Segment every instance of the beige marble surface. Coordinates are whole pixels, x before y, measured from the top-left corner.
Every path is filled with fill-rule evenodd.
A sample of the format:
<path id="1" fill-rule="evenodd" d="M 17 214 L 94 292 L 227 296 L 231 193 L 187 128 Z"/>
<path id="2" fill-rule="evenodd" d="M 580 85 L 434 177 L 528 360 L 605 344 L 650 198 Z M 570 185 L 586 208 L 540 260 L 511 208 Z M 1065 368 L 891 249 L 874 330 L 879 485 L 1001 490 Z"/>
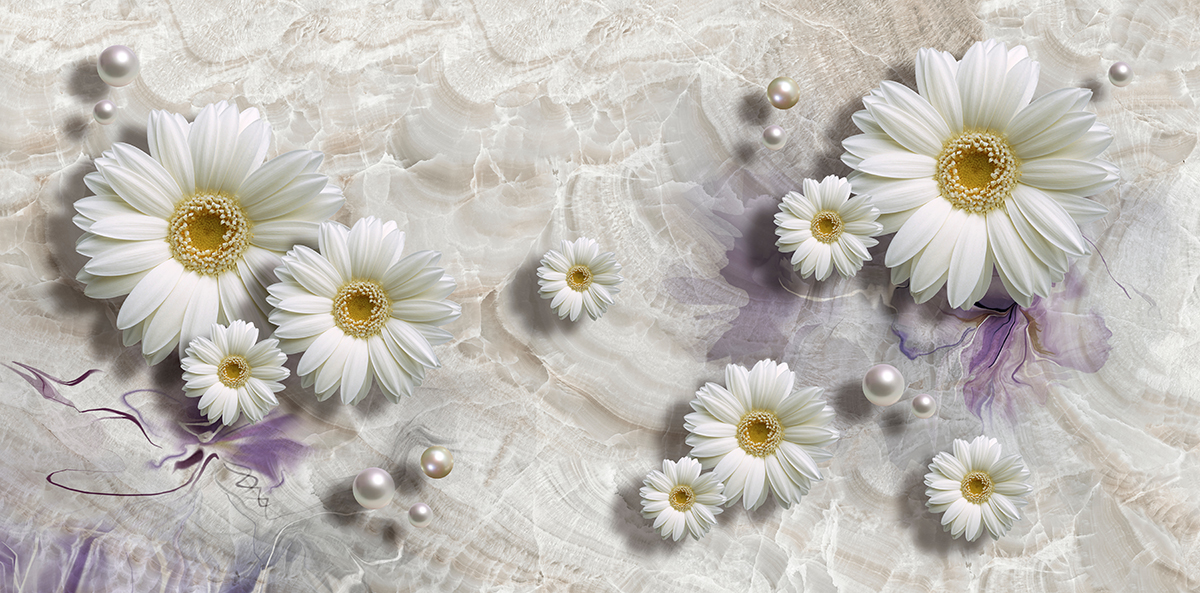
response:
<path id="1" fill-rule="evenodd" d="M 0 374 L 0 591 L 811 591 L 1184 591 L 1200 589 L 1200 312 L 1200 173 L 1194 153 L 1200 121 L 1200 5 L 1190 0 L 1114 0 L 643 2 L 555 0 L 261 2 L 100 0 L 93 2 L 12 2 L 0 15 L 0 361 L 24 363 L 63 380 L 100 370 L 73 385 L 46 384 L 76 408 L 46 398 L 12 366 Z M 437 369 L 414 397 L 393 406 L 377 394 L 354 409 L 323 403 L 291 381 L 270 434 L 184 431 L 178 360 L 148 368 L 136 348 L 123 348 L 114 324 L 119 302 L 90 300 L 73 277 L 82 265 L 70 219 L 92 160 L 118 140 L 145 146 L 145 121 L 151 108 L 185 113 L 222 98 L 258 108 L 273 125 L 272 155 L 301 147 L 326 152 L 323 170 L 345 189 L 344 223 L 369 214 L 399 221 L 411 248 L 441 250 L 464 311 Z M 1093 109 L 1115 134 L 1105 158 L 1122 168 L 1121 184 L 1096 198 L 1112 212 L 1083 231 L 1096 246 L 1038 311 L 1015 313 L 1001 353 L 1018 370 L 979 416 L 972 411 L 972 353 L 999 319 L 960 320 L 889 285 L 880 250 L 857 278 L 816 283 L 797 278 L 774 251 L 771 213 L 802 178 L 847 173 L 838 158 L 861 97 L 886 78 L 913 85 L 913 58 L 921 46 L 960 53 L 988 36 L 1025 45 L 1042 66 L 1038 94 L 1068 85 L 1094 89 Z M 769 357 L 790 363 L 802 383 L 826 388 L 842 435 L 824 481 L 794 508 L 729 509 L 703 541 L 663 542 L 639 515 L 638 486 L 647 471 L 687 453 L 682 418 L 697 387 L 722 378 L 724 366 Z M 1034 489 L 1022 520 L 1001 540 L 953 541 L 924 509 L 923 473 L 934 453 L 982 433 L 1026 459 Z M 619 255 L 626 279 L 616 303 L 599 322 L 560 322 L 536 293 L 536 263 L 559 239 L 591 236 Z M 864 369 L 888 361 L 941 404 L 935 419 L 917 420 L 905 406 L 873 410 L 855 389 Z M 348 494 L 350 479 L 367 465 L 388 468 L 399 480 L 397 502 L 381 511 L 361 512 Z M 94 74 L 97 53 L 117 42 L 134 47 L 143 61 L 140 79 L 110 90 Z M 433 442 L 449 447 L 458 461 L 448 479 L 431 481 L 415 465 L 420 452 Z M 784 113 L 765 104 L 764 84 L 784 73 L 800 81 L 804 98 Z M 758 147 L 760 130 L 773 122 L 789 130 L 789 145 L 775 154 Z M 417 500 L 431 504 L 438 518 L 425 530 L 408 526 L 404 511 Z M 103 128 L 90 120 L 91 105 L 106 96 L 121 108 L 117 123 Z M 1117 59 L 1130 63 L 1138 78 L 1125 89 L 1108 85 L 1104 72 Z M 278 487 L 251 462 L 280 449 Z M 133 498 L 71 492 L 46 480 L 78 489 L 106 493 L 173 493 Z"/>

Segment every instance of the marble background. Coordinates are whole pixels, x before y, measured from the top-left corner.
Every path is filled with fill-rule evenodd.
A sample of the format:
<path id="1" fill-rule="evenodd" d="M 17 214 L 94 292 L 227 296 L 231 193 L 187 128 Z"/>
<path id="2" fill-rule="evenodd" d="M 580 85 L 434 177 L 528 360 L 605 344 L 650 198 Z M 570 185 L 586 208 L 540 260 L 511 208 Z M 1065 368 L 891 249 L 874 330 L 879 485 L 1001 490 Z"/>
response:
<path id="1" fill-rule="evenodd" d="M 1194 156 L 1200 120 L 1200 4 L 1190 0 L 803 0 L 799 1 L 445 0 L 404 1 L 62 0 L 11 2 L 0 17 L 0 362 L 0 544 L 0 591 L 840 591 L 1180 591 L 1200 589 L 1200 291 L 1200 169 Z M 136 348 L 123 348 L 114 324 L 119 303 L 87 299 L 73 277 L 83 264 L 70 218 L 93 159 L 117 141 L 143 146 L 149 109 L 193 114 L 221 98 L 258 108 L 272 124 L 272 155 L 301 147 L 325 152 L 323 170 L 345 189 L 344 223 L 368 214 L 398 220 L 412 249 L 441 250 L 464 311 L 424 388 L 396 406 L 377 394 L 356 408 L 320 402 L 293 380 L 274 416 L 254 427 L 213 432 L 183 397 L 177 358 L 149 369 Z M 954 315 L 889 284 L 880 246 L 857 278 L 816 283 L 798 278 L 775 251 L 772 218 L 780 196 L 805 178 L 848 173 L 838 158 L 862 96 L 887 78 L 913 86 L 913 58 L 921 46 L 960 53 L 986 37 L 1026 45 L 1043 69 L 1038 94 L 1069 85 L 1093 89 L 1092 108 L 1116 136 L 1105 156 L 1123 171 L 1119 186 L 1097 197 L 1112 213 L 1083 230 L 1095 248 L 1051 295 L 1028 309 Z M 664 543 L 641 516 L 638 489 L 645 472 L 685 454 L 683 416 L 697 387 L 722 378 L 724 366 L 771 357 L 791 364 L 802 384 L 824 386 L 842 436 L 824 480 L 794 508 L 728 509 L 705 540 Z M 999 542 L 952 540 L 924 508 L 923 474 L 934 453 L 983 433 L 1026 459 L 1034 489 L 1022 520 Z M 615 306 L 599 321 L 561 322 L 537 295 L 535 270 L 545 250 L 576 236 L 591 236 L 619 255 L 626 278 Z M 864 369 L 888 361 L 941 404 L 935 419 L 916 420 L 906 404 L 874 410 L 856 388 Z M 350 497 L 350 480 L 367 465 L 388 468 L 400 486 L 395 504 L 363 512 Z M 126 88 L 108 89 L 95 74 L 96 55 L 117 42 L 136 49 L 142 76 Z M 804 89 L 799 106 L 782 113 L 765 103 L 764 85 L 777 75 L 792 75 Z M 429 444 L 444 444 L 456 454 L 457 468 L 443 481 L 425 478 L 415 460 Z M 789 130 L 788 146 L 773 154 L 757 144 L 762 127 L 775 123 Z M 121 108 L 117 123 L 103 128 L 90 120 L 91 105 L 107 96 Z M 1125 89 L 1108 85 L 1104 72 L 1117 59 L 1130 63 L 1138 78 Z M 430 503 L 438 518 L 424 530 L 409 526 L 404 511 L 418 500 Z"/>

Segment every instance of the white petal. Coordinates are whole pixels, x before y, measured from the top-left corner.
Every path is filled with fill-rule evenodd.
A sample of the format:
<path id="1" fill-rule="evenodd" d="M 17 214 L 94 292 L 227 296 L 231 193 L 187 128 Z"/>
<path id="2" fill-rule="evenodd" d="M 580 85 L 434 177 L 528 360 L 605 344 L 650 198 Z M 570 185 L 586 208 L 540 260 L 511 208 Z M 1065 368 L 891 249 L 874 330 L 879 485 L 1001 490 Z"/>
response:
<path id="1" fill-rule="evenodd" d="M 117 329 L 127 329 L 143 321 L 162 304 L 174 289 L 184 271 L 183 267 L 173 259 L 168 259 L 157 266 L 134 287 L 120 309 L 117 320 Z"/>
<path id="2" fill-rule="evenodd" d="M 963 229 L 967 218 L 975 216 L 953 207 L 941 227 L 934 235 L 919 257 L 915 258 L 912 270 L 910 289 L 919 292 L 930 290 L 938 281 L 948 274 L 954 248 Z"/>
<path id="3" fill-rule="evenodd" d="M 933 157 L 914 153 L 900 153 L 872 157 L 864 160 L 859 164 L 858 170 L 870 174 L 884 177 L 904 179 L 919 178 L 932 178 L 936 171 L 936 161 Z"/>
<path id="4" fill-rule="evenodd" d="M 954 246 L 949 266 L 947 294 L 950 305 L 957 308 L 972 305 L 968 300 L 983 276 L 991 277 L 991 266 L 987 265 L 988 241 L 986 218 L 980 215 L 966 215 L 962 222 L 963 228 Z"/>
<path id="5" fill-rule="evenodd" d="M 940 53 L 931 49 L 919 49 L 916 61 L 916 73 L 919 92 L 937 111 L 942 117 L 951 133 L 957 134 L 962 131 L 962 108 L 960 94 L 955 78 L 955 72 Z"/>
<path id="6" fill-rule="evenodd" d="M 239 127 L 237 109 L 215 104 L 203 108 L 191 125 L 189 132 L 189 146 L 192 155 L 196 186 L 198 190 L 220 191 L 224 189 L 223 184 L 225 176 L 230 169 Z"/>
<path id="7" fill-rule="evenodd" d="M 98 255 L 85 265 L 83 269 L 89 273 L 99 276 L 115 276 L 135 273 L 154 267 L 171 258 L 169 248 L 165 241 L 145 241 L 129 242 L 124 247 L 107 251 Z"/>
<path id="8" fill-rule="evenodd" d="M 1020 183 L 1043 189 L 1054 190 L 1066 190 L 1075 193 L 1090 185 L 1103 182 L 1108 176 L 1108 171 L 1098 164 L 1070 159 L 1037 159 L 1021 164 L 1021 178 Z"/>
<path id="9" fill-rule="evenodd" d="M 889 267 L 894 267 L 913 258 L 927 245 L 937 231 L 942 227 L 953 208 L 948 201 L 941 199 L 934 199 L 919 208 L 916 212 L 899 230 L 894 237 L 885 256 L 885 264 Z"/>
<path id="10" fill-rule="evenodd" d="M 1083 96 L 1090 96 L 1090 91 L 1074 88 L 1064 88 L 1050 92 L 1034 101 L 1015 115 L 1006 130 L 1006 135 L 1010 144 L 1016 146 L 1041 133 L 1058 121 L 1070 110 L 1077 99 Z"/>
<path id="11" fill-rule="evenodd" d="M 173 291 L 147 321 L 149 325 L 145 330 L 142 341 L 143 354 L 152 358 L 165 357 L 164 351 L 169 351 L 177 344 L 185 313 L 195 287 L 199 281 L 199 275 L 185 270 L 181 276 Z"/>
<path id="12" fill-rule="evenodd" d="M 123 214 L 99 219 L 87 229 L 94 234 L 115 239 L 132 241 L 151 240 L 164 240 L 167 235 L 167 223 L 164 219 L 140 214 Z"/>
<path id="13" fill-rule="evenodd" d="M 189 343 L 197 336 L 204 336 L 208 334 L 212 325 L 217 321 L 220 303 L 217 280 L 214 276 L 201 275 L 190 296 L 187 308 L 180 327 L 179 352 L 181 356 Z"/>
<path id="14" fill-rule="evenodd" d="M 151 156 L 169 173 L 176 183 L 182 195 L 191 194 L 195 191 L 195 181 L 192 160 L 188 143 L 188 123 L 181 116 L 163 111 L 155 110 L 150 112 L 147 129 L 148 142 Z"/>
<path id="15" fill-rule="evenodd" d="M 910 94 L 911 98 L 898 91 L 894 93 L 896 97 L 908 99 L 905 107 L 890 105 L 880 100 L 863 100 L 866 105 L 885 132 L 902 146 L 915 153 L 934 157 L 940 153 L 942 144 L 949 135 L 949 130 L 944 121 L 923 98 L 899 84 L 891 83 Z M 908 111 L 915 108 L 916 112 Z M 884 81 L 886 87 L 889 81 Z"/>
<path id="16" fill-rule="evenodd" d="M 118 195 L 136 209 L 144 214 L 164 219 L 170 218 L 174 205 L 173 200 L 179 196 L 166 195 L 151 182 L 132 171 L 123 168 L 117 165 L 101 166 L 99 158 L 97 162 L 99 169 Z"/>

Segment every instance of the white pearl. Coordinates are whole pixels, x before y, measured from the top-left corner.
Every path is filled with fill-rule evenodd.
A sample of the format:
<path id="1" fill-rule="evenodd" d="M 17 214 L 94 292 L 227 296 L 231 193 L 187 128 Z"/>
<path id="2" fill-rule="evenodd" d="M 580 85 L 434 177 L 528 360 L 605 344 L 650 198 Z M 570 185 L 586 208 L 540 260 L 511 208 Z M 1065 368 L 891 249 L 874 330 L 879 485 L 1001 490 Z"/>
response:
<path id="1" fill-rule="evenodd" d="M 900 372 L 895 367 L 885 364 L 880 364 L 869 368 L 862 381 L 862 389 L 864 394 L 871 403 L 878 406 L 889 406 L 897 402 L 903 394 L 905 389 L 905 380 Z"/>
<path id="2" fill-rule="evenodd" d="M 936 402 L 932 396 L 928 394 L 919 394 L 913 398 L 911 403 L 915 417 L 924 419 L 933 416 L 937 410 L 937 406 Z"/>
<path id="3" fill-rule="evenodd" d="M 777 77 L 769 83 L 767 90 L 769 101 L 776 108 L 785 110 L 790 108 L 797 104 L 800 96 L 800 90 L 798 85 L 791 77 Z"/>
<path id="4" fill-rule="evenodd" d="M 414 527 L 424 527 L 429 525 L 433 519 L 433 514 L 431 509 L 426 503 L 416 503 L 408 510 L 409 520 Z"/>
<path id="5" fill-rule="evenodd" d="M 1110 82 L 1114 85 L 1120 87 L 1126 86 L 1133 80 L 1133 72 L 1131 67 L 1124 62 L 1116 62 L 1110 67 L 1108 75 Z"/>
<path id="6" fill-rule="evenodd" d="M 378 509 L 390 504 L 395 494 L 395 485 L 392 476 L 384 470 L 379 468 L 368 468 L 361 471 L 354 480 L 352 489 L 354 497 L 359 504 L 368 509 Z"/>
<path id="7" fill-rule="evenodd" d="M 111 124 L 114 121 L 117 114 L 117 106 L 110 100 L 105 99 L 96 103 L 93 109 L 93 116 L 96 122 L 103 125 Z"/>
<path id="8" fill-rule="evenodd" d="M 771 125 L 764 129 L 762 135 L 762 142 L 765 147 L 771 150 L 779 150 L 785 145 L 787 136 L 786 131 L 781 127 L 777 125 Z"/>
<path id="9" fill-rule="evenodd" d="M 423 470 L 426 475 L 432 478 L 439 479 L 448 475 L 452 470 L 454 463 L 453 455 L 445 448 L 440 446 L 433 446 L 425 450 L 421 457 L 420 462 Z"/>
<path id="10" fill-rule="evenodd" d="M 107 48 L 100 54 L 97 66 L 97 70 L 100 77 L 106 84 L 118 87 L 127 85 L 135 79 L 139 71 L 139 60 L 136 54 L 128 47 L 121 45 L 115 45 Z"/>

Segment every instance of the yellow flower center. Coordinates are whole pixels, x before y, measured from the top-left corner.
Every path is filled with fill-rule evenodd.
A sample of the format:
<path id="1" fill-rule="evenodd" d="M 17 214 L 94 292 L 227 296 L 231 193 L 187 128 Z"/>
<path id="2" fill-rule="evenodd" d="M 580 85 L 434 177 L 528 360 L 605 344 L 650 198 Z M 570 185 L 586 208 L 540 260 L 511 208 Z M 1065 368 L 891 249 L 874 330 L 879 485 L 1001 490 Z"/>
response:
<path id="1" fill-rule="evenodd" d="M 566 281 L 569 287 L 574 290 L 580 292 L 586 291 L 593 281 L 593 275 L 591 271 L 587 266 L 581 265 L 575 265 L 566 273 Z"/>
<path id="2" fill-rule="evenodd" d="M 218 379 L 226 386 L 232 388 L 238 388 L 244 385 L 250 377 L 251 371 L 251 367 L 243 356 L 231 355 L 222 359 L 218 366 L 217 373 Z"/>
<path id="3" fill-rule="evenodd" d="M 818 241 L 828 244 L 836 242 L 842 233 L 844 228 L 844 223 L 840 215 L 834 211 L 825 210 L 817 213 L 812 219 L 810 227 L 811 233 Z"/>
<path id="4" fill-rule="evenodd" d="M 695 501 L 695 494 L 691 487 L 686 485 L 677 485 L 670 492 L 668 498 L 670 505 L 677 511 L 684 512 L 690 510 Z"/>
<path id="5" fill-rule="evenodd" d="M 783 438 L 784 429 L 778 418 L 773 412 L 762 410 L 756 410 L 748 413 L 742 417 L 737 426 L 736 437 L 740 447 L 748 454 L 759 457 L 765 457 L 775 452 Z"/>
<path id="6" fill-rule="evenodd" d="M 224 194 L 197 194 L 181 200 L 169 220 L 167 239 L 172 257 L 191 272 L 215 276 L 235 266 L 249 246 L 251 224 L 236 199 Z"/>
<path id="7" fill-rule="evenodd" d="M 985 504 L 993 493 L 993 483 L 989 475 L 981 471 L 973 471 L 964 476 L 960 487 L 963 497 L 970 502 L 976 504 Z"/>
<path id="8" fill-rule="evenodd" d="M 334 300 L 332 314 L 336 324 L 345 334 L 365 339 L 378 334 L 391 315 L 392 305 L 386 293 L 377 283 L 370 281 L 353 281 L 343 285 L 338 291 Z"/>
<path id="9" fill-rule="evenodd" d="M 940 194 L 956 208 L 973 213 L 984 213 L 1000 207 L 1011 194 L 1020 177 L 1019 163 L 1007 141 L 1003 137 L 987 132 L 967 132 L 948 140 L 938 158 L 935 179 L 938 183 Z"/>

